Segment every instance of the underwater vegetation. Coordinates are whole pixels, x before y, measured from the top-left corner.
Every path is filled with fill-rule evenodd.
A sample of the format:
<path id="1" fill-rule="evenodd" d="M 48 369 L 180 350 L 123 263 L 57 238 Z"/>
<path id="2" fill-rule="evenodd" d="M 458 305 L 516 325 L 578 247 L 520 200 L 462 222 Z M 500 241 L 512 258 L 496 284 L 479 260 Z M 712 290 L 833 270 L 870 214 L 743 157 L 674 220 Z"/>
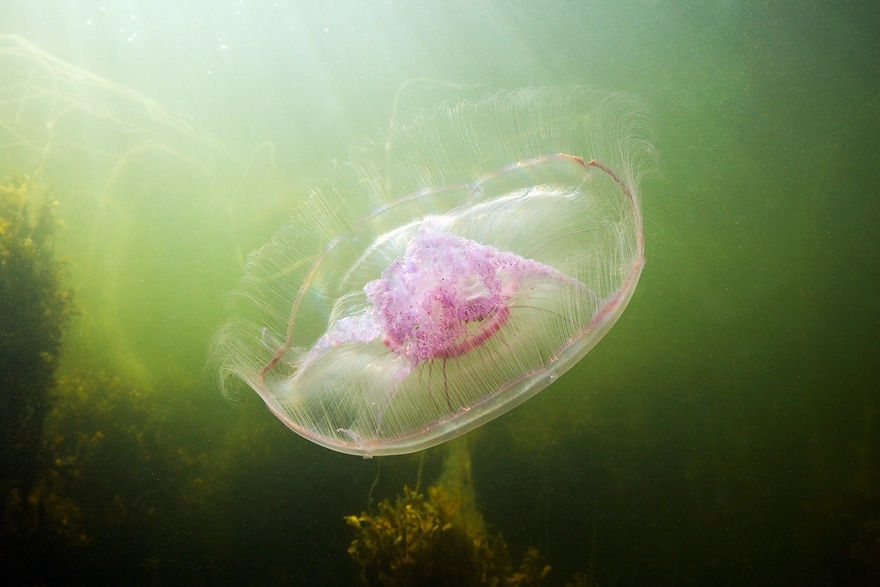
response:
<path id="1" fill-rule="evenodd" d="M 427 496 L 407 486 L 393 504 L 387 499 L 379 503 L 376 514 L 363 513 L 359 516 L 347 516 L 345 521 L 355 529 L 356 537 L 347 551 L 361 567 L 361 578 L 366 585 L 387 587 L 411 585 L 441 586 L 454 585 L 524 586 L 543 585 L 552 567 L 542 564 L 538 551 L 532 547 L 527 550 L 518 568 L 514 571 L 506 542 L 501 533 L 490 535 L 481 523 L 467 524 L 461 513 L 461 503 L 442 484 L 428 487 Z"/>
<path id="2" fill-rule="evenodd" d="M 32 484 L 40 462 L 39 449 L 44 417 L 48 410 L 49 397 L 59 359 L 64 329 L 73 310 L 71 290 L 64 283 L 63 263 L 54 256 L 53 237 L 59 223 L 52 211 L 56 203 L 43 183 L 16 171 L 0 181 L 0 509 L 1 521 L 0 544 L 7 553 L 8 527 L 15 524 L 7 513 L 17 502 L 17 497 Z"/>
<path id="3" fill-rule="evenodd" d="M 370 587 L 431 586 L 470 586 L 523 587 L 556 584 L 550 582 L 552 569 L 535 547 L 526 547 L 518 566 L 511 555 L 509 546 L 501 532 L 491 534 L 477 505 L 477 497 L 474 485 L 470 440 L 463 436 L 446 444 L 440 477 L 423 493 L 418 490 L 423 469 L 420 464 L 415 490 L 404 485 L 403 494 L 393 501 L 385 499 L 369 512 L 344 517 L 346 523 L 354 529 L 355 536 L 347 552 L 360 565 L 362 582 Z M 597 586 L 593 573 L 578 572 L 564 583 L 565 587 Z"/>
<path id="4" fill-rule="evenodd" d="M 225 497 L 218 479 L 225 471 L 222 454 L 208 455 L 197 441 L 183 435 L 173 424 L 172 413 L 180 407 L 152 389 L 132 385 L 118 376 L 95 369 L 75 369 L 65 365 L 60 369 L 54 389 L 50 393 L 40 448 L 40 467 L 29 487 L 16 486 L 6 494 L 4 535 L 18 554 L 20 561 L 2 561 L 20 583 L 39 582 L 73 584 L 101 579 L 113 584 L 123 572 L 106 561 L 122 561 L 123 568 L 135 563 L 144 572 L 144 578 L 174 572 L 186 575 L 186 558 L 177 548 L 179 543 L 168 539 L 181 524 L 200 535 L 204 551 L 220 550 L 221 532 L 211 525 L 219 522 L 208 510 L 223 503 Z M 211 556 L 204 552 L 192 557 L 200 564 Z M 143 543 L 135 552 L 129 548 L 132 542 Z"/>
<path id="5" fill-rule="evenodd" d="M 0 391 L 0 433 L 2 437 L 2 470 L 4 479 L 20 465 L 15 461 L 24 446 L 34 447 L 39 438 L 40 426 L 46 407 L 46 398 L 58 360 L 64 328 L 72 311 L 71 292 L 64 284 L 62 263 L 55 258 L 52 239 L 58 223 L 52 210 L 56 203 L 49 197 L 45 186 L 21 173 L 14 173 L 0 183 Z"/>

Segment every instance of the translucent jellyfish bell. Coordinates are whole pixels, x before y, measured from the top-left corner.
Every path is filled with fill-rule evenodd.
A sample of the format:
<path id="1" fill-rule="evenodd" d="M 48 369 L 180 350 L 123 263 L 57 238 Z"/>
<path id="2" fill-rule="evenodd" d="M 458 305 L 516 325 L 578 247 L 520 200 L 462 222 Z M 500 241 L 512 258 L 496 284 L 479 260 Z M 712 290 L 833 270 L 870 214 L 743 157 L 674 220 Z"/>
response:
<path id="1" fill-rule="evenodd" d="M 632 295 L 644 263 L 644 244 L 637 186 L 639 153 L 644 151 L 637 109 L 626 100 L 575 89 L 506 91 L 477 102 L 437 108 L 391 130 L 387 139 L 353 150 L 351 162 L 334 166 L 328 190 L 313 193 L 292 221 L 249 258 L 245 274 L 232 299 L 232 318 L 218 331 L 213 348 L 225 383 L 234 374 L 255 390 L 279 419 L 300 435 L 333 450 L 366 456 L 409 453 L 439 444 L 484 424 L 534 395 L 579 361 L 615 323 Z"/>

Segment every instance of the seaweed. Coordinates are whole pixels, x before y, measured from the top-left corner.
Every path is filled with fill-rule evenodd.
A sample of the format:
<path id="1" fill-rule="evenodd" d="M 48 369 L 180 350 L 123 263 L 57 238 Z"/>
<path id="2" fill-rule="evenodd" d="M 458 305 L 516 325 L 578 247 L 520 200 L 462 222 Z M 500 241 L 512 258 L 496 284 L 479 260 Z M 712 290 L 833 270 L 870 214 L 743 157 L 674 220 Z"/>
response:
<path id="1" fill-rule="evenodd" d="M 57 203 L 43 183 L 20 172 L 13 172 L 0 183 L 0 517 L 0 544 L 8 554 L 10 543 L 18 540 L 23 521 L 17 515 L 25 495 L 29 493 L 42 466 L 41 438 L 44 420 L 49 408 L 50 394 L 59 360 L 63 335 L 69 318 L 74 311 L 71 289 L 65 285 L 64 263 L 55 257 L 53 239 L 59 223 L 53 211 Z"/>
<path id="2" fill-rule="evenodd" d="M 355 529 L 356 537 L 347 551 L 361 567 L 361 578 L 367 586 L 395 587 L 410 585 L 439 586 L 474 586 L 521 587 L 542 585 L 551 570 L 550 566 L 542 564 L 537 549 L 529 548 L 518 568 L 513 570 L 507 544 L 500 532 L 494 535 L 489 534 L 481 524 L 468 523 L 462 513 L 462 504 L 442 484 L 428 487 L 427 496 L 406 486 L 393 504 L 388 499 L 379 503 L 377 513 L 345 517 L 346 522 Z"/>

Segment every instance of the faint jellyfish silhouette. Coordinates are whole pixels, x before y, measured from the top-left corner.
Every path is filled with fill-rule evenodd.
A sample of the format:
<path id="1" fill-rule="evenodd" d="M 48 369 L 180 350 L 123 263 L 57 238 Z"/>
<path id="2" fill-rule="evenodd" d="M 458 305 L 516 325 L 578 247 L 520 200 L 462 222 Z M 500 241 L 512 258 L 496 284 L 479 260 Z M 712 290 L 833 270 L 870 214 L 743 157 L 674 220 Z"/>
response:
<path id="1" fill-rule="evenodd" d="M 414 453 L 470 431 L 528 399 L 581 359 L 615 323 L 632 296 L 644 263 L 644 241 L 637 186 L 642 157 L 648 150 L 638 106 L 628 100 L 578 89 L 519 90 L 429 111 L 391 129 L 389 138 L 357 148 L 352 162 L 334 166 L 329 189 L 311 194 L 293 221 L 250 257 L 244 275 L 231 300 L 232 317 L 216 334 L 212 348 L 225 387 L 233 375 L 254 389 L 278 418 L 300 435 L 333 450 L 365 456 Z"/>
<path id="2" fill-rule="evenodd" d="M 67 227 L 61 246 L 77 281 L 76 294 L 80 314 L 72 324 L 67 354 L 83 351 L 97 363 L 113 364 L 113 371 L 147 386 L 168 375 L 170 365 L 179 360 L 188 336 L 198 336 L 198 328 L 179 328 L 183 321 L 195 318 L 203 308 L 204 279 L 218 272 L 211 267 L 222 258 L 219 254 L 210 259 L 203 254 L 205 241 L 219 248 L 236 243 L 234 218 L 225 218 L 236 194 L 228 186 L 254 183 L 240 163 L 248 158 L 231 150 L 217 138 L 193 126 L 191 122 L 131 88 L 61 59 L 18 35 L 0 34 L 0 170 L 18 169 L 51 184 L 57 194 L 63 194 L 61 214 Z M 177 326 L 176 345 L 167 344 L 157 320 Z M 173 263 L 155 261 L 174 258 Z"/>

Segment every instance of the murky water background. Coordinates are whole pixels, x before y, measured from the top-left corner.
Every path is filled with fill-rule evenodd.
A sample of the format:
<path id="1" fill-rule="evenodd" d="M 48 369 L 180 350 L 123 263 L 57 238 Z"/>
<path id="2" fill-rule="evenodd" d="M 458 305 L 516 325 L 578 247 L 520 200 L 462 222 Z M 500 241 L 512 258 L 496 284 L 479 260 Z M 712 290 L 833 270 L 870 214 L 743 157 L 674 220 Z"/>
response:
<path id="1" fill-rule="evenodd" d="M 476 505 L 491 531 L 502 531 L 516 560 L 532 545 L 553 569 L 546 584 L 562 585 L 578 571 L 595 584 L 868 584 L 880 582 L 880 442 L 877 361 L 880 351 L 879 241 L 880 15 L 873 3 L 631 3 L 347 3 L 251 4 L 35 2 L 0 7 L 0 74 L 0 176 L 14 167 L 51 187 L 63 225 L 57 243 L 79 313 L 70 321 L 39 455 L 27 466 L 34 478 L 5 497 L 4 548 L 13 583 L 78 584 L 353 584 L 360 570 L 346 551 L 354 535 L 343 519 L 415 485 L 421 463 L 423 484 L 438 478 L 444 447 L 416 456 L 363 460 L 315 447 L 284 428 L 249 391 L 233 406 L 221 398 L 204 366 L 210 334 L 223 319 L 223 299 L 239 278 L 246 254 L 270 237 L 351 145 L 423 107 L 506 88 L 578 84 L 636 95 L 652 109 L 658 168 L 642 185 L 648 264 L 622 320 L 585 360 L 528 403 L 468 436 Z"/>

